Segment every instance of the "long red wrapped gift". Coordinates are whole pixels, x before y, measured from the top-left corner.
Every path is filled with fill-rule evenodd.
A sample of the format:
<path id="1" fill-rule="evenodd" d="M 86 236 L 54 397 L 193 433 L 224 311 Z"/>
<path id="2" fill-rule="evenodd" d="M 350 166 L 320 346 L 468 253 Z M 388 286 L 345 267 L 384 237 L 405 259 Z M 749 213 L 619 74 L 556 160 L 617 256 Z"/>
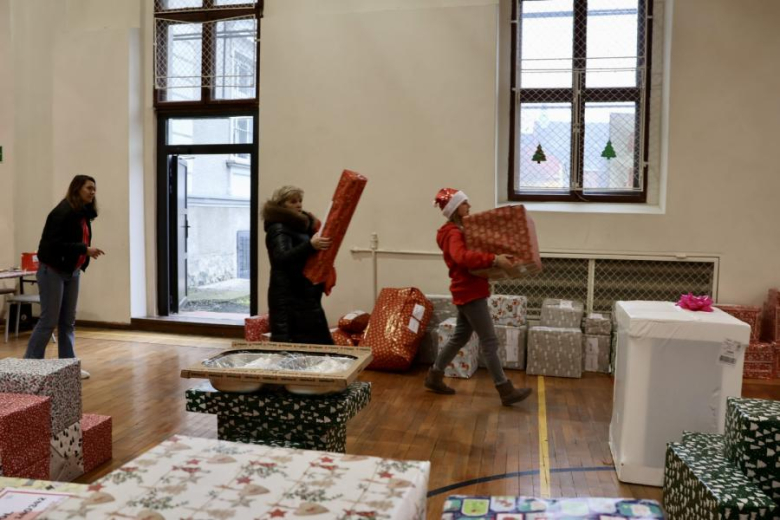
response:
<path id="1" fill-rule="evenodd" d="M 319 232 L 321 236 L 332 239 L 331 248 L 319 251 L 308 259 L 304 269 L 304 274 L 312 283 L 317 284 L 325 283 L 325 293 L 329 294 L 335 283 L 335 275 L 334 262 L 367 181 L 366 177 L 349 170 L 344 170 L 342 174 L 334 194 L 323 225 Z"/>
<path id="2" fill-rule="evenodd" d="M 537 237 L 533 220 L 522 205 L 511 205 L 467 216 L 463 220 L 465 238 L 468 249 L 483 252 L 511 255 L 516 263 L 512 270 L 508 271 L 496 268 L 474 271 L 474 274 L 490 278 L 517 278 L 542 271 L 542 266 Z"/>
<path id="3" fill-rule="evenodd" d="M 432 303 L 417 288 L 383 288 L 378 297 L 360 346 L 370 346 L 374 360 L 367 368 L 378 370 L 405 370 L 409 368 L 415 356 L 433 311 Z"/>

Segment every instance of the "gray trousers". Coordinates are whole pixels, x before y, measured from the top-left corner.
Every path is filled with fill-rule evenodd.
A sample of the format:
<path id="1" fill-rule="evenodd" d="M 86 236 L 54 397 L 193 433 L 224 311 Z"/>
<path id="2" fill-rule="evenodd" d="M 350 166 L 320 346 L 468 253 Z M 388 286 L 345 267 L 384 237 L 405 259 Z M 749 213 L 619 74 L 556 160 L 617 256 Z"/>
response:
<path id="1" fill-rule="evenodd" d="M 498 385 L 507 381 L 498 354 L 499 344 L 488 307 L 486 298 L 482 298 L 463 305 L 458 305 L 458 314 L 456 328 L 446 345 L 441 349 L 434 364 L 435 369 L 443 371 L 456 356 L 459 350 L 467 343 L 473 332 L 477 333 L 481 350 L 488 370 L 492 377 L 495 384 Z"/>

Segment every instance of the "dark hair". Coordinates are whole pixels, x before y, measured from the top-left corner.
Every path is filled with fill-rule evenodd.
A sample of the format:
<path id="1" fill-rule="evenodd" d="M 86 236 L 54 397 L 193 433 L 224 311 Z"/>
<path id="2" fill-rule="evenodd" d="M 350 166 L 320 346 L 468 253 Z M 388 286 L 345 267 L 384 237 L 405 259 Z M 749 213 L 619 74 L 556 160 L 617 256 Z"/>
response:
<path id="1" fill-rule="evenodd" d="M 95 178 L 87 175 L 75 175 L 69 186 L 65 197 L 73 209 L 79 211 L 84 209 L 85 205 L 80 196 L 79 192 L 86 183 L 90 181 L 96 184 Z M 96 197 L 90 205 L 96 216 L 98 212 Z"/>

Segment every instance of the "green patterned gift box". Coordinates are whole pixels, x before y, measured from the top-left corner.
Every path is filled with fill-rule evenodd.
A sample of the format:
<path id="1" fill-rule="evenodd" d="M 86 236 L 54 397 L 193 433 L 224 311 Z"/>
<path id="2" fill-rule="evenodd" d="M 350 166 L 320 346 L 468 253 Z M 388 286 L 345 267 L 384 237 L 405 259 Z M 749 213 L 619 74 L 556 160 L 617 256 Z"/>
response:
<path id="1" fill-rule="evenodd" d="M 669 520 L 690 520 L 694 519 L 723 520 L 771 520 L 776 506 L 773 501 L 754 484 L 723 455 L 725 444 L 723 436 L 716 434 L 684 433 L 683 443 L 668 443 L 664 475 L 663 500 Z"/>
<path id="2" fill-rule="evenodd" d="M 750 479 L 775 501 L 780 501 L 780 402 L 768 400 L 729 397 L 727 401 L 725 445 L 725 455 L 733 463 Z"/>
<path id="3" fill-rule="evenodd" d="M 346 453 L 346 425 L 329 426 L 314 424 L 304 424 L 292 425 L 288 423 L 269 423 L 268 421 L 240 416 L 230 416 L 218 415 L 218 438 L 222 440 L 305 449 Z"/>
<path id="4" fill-rule="evenodd" d="M 571 498 L 547 499 L 518 496 L 477 496 L 451 495 L 445 502 L 441 520 L 533 520 L 537 519 L 550 520 L 556 519 L 567 520 L 597 520 L 608 519 L 612 520 L 635 519 L 649 520 L 665 518 L 662 508 L 658 503 L 652 500 L 642 500 L 618 498 Z"/>
<path id="5" fill-rule="evenodd" d="M 236 417 L 240 416 L 260 418 L 274 423 L 315 424 L 334 425 L 345 424 L 369 403 L 371 395 L 371 384 L 367 382 L 354 382 L 344 392 L 330 395 L 296 395 L 283 391 L 263 391 L 247 394 L 220 392 L 214 389 L 208 382 L 186 391 L 185 395 L 187 411 Z"/>

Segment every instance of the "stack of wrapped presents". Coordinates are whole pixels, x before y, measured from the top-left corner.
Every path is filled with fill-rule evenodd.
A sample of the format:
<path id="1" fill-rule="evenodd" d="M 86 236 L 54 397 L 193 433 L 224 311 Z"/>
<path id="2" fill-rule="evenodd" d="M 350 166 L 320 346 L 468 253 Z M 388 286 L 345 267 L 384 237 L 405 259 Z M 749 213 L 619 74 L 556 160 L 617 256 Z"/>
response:
<path id="1" fill-rule="evenodd" d="M 715 305 L 725 312 L 750 325 L 751 329 L 750 341 L 744 355 L 743 377 L 753 379 L 772 379 L 774 375 L 774 341 L 766 342 L 761 341 L 761 308 L 757 306 L 739 305 L 720 305 Z"/>
<path id="2" fill-rule="evenodd" d="M 773 370 L 773 375 L 775 378 L 780 377 L 780 289 L 776 288 L 769 289 L 767 299 L 764 305 L 761 332 L 761 338 L 763 342 L 772 344 L 773 348 L 773 359 L 774 363 Z"/>
<path id="3" fill-rule="evenodd" d="M 528 357 L 526 370 L 527 374 L 577 378 L 581 377 L 583 365 L 583 334 L 580 327 L 583 318 L 584 308 L 582 303 L 578 301 L 551 299 L 545 299 L 542 304 L 540 325 L 531 327 L 528 332 Z"/>
<path id="4" fill-rule="evenodd" d="M 527 321 L 527 300 L 525 296 L 494 295 L 489 298 L 488 304 L 497 337 L 499 341 L 499 347 L 498 354 L 504 368 L 511 369 L 521 369 L 525 368 Z M 466 345 L 459 351 L 456 357 L 445 370 L 445 376 L 463 378 L 471 377 L 479 366 L 485 367 L 480 351 L 477 335 L 473 333 Z M 436 353 L 447 343 L 455 330 L 457 318 L 449 317 L 439 323 L 436 329 L 436 335 L 431 339 L 436 343 Z M 457 310 L 449 299 L 449 304 L 455 309 L 454 314 L 457 316 Z M 436 303 L 441 309 L 443 297 Z"/>
<path id="5" fill-rule="evenodd" d="M 775 401 L 730 397 L 727 404 L 725 435 L 685 432 L 680 443 L 668 443 L 666 454 L 663 494 L 666 511 L 671 520 L 701 518 L 766 520 L 777 518 L 780 507 L 780 403 Z"/>
<path id="6" fill-rule="evenodd" d="M 112 454 L 111 417 L 82 413 L 80 362 L 76 359 L 51 359 L 39 360 L 7 358 L 0 360 L 0 476 L 65 481 L 73 480 L 110 459 Z"/>

